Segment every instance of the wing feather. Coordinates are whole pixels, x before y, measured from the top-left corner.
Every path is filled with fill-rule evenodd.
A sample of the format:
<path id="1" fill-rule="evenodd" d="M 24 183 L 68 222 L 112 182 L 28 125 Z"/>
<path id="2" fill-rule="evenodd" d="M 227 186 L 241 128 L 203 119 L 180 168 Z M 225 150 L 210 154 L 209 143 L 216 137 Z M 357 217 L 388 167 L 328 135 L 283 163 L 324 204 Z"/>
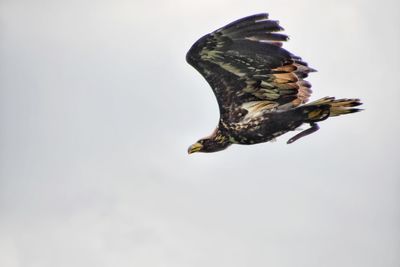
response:
<path id="1" fill-rule="evenodd" d="M 186 56 L 187 62 L 199 71 L 209 83 L 213 90 L 218 102 L 222 119 L 233 122 L 243 119 L 248 112 L 261 111 L 292 108 L 308 101 L 311 91 L 311 84 L 303 79 L 313 70 L 302 60 L 281 47 L 283 42 L 289 40 L 286 35 L 278 32 L 283 30 L 278 21 L 268 19 L 268 14 L 263 13 L 243 18 L 233 22 L 201 38 L 191 47 Z M 257 103 L 257 110 L 254 105 L 248 103 Z"/>

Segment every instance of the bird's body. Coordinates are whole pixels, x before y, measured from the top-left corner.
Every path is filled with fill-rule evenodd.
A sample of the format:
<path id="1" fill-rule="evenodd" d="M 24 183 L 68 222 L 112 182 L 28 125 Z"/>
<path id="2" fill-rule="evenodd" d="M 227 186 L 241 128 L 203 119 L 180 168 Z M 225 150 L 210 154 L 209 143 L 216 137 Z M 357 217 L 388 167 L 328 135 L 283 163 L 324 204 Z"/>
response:
<path id="1" fill-rule="evenodd" d="M 282 30 L 277 21 L 268 20 L 268 14 L 258 14 L 241 19 L 227 25 L 199 39 L 191 48 L 187 54 L 186 60 L 201 73 L 211 86 L 218 102 L 220 113 L 220 119 L 217 129 L 209 137 L 201 139 L 189 148 L 189 153 L 198 152 L 213 152 L 222 150 L 232 144 L 255 144 L 269 141 L 282 134 L 294 130 L 304 123 L 309 123 L 311 128 L 297 135 L 288 141 L 288 144 L 318 129 L 316 122 L 323 120 L 329 117 L 355 112 L 360 110 L 353 107 L 361 104 L 358 99 L 344 99 L 336 100 L 332 97 L 327 97 L 305 105 L 311 93 L 311 84 L 303 79 L 311 72 L 316 71 L 311 68 L 300 58 L 282 48 L 282 41 L 287 41 L 287 36 L 277 32 Z"/>
<path id="2" fill-rule="evenodd" d="M 303 119 L 298 112 L 292 111 L 285 111 L 281 112 L 272 112 L 263 116 L 259 116 L 254 119 L 240 123 L 234 123 L 225 125 L 219 124 L 218 129 L 227 129 L 224 131 L 232 143 L 243 144 L 255 144 L 270 141 L 279 136 L 289 131 L 294 130 L 303 123 Z"/>

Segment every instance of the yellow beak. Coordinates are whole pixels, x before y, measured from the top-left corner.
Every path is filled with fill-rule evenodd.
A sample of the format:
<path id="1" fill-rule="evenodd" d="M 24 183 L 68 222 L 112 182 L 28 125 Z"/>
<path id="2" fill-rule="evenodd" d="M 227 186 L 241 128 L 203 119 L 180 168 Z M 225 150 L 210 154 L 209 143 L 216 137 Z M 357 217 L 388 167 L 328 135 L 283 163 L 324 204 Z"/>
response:
<path id="1" fill-rule="evenodd" d="M 194 143 L 196 144 L 191 145 L 188 150 L 188 154 L 190 154 L 200 151 L 202 149 L 203 145 L 199 143 Z"/>

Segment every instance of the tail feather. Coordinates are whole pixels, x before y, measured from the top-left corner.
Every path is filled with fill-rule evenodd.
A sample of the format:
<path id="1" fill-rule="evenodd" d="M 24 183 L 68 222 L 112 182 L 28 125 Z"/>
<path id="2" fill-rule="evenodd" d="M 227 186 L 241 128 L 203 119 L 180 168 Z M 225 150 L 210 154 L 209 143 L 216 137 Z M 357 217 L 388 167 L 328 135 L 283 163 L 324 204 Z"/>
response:
<path id="1" fill-rule="evenodd" d="M 362 105 L 359 99 L 354 98 L 352 99 L 336 99 L 333 97 L 325 97 L 323 98 L 307 104 L 303 106 L 329 106 L 329 117 L 337 116 L 352 113 L 358 112 L 362 110 L 362 109 L 357 108 L 353 108 Z"/>
<path id="2" fill-rule="evenodd" d="M 298 109 L 302 111 L 302 115 L 305 117 L 303 122 L 310 123 L 310 128 L 303 131 L 288 140 L 288 144 L 292 143 L 297 140 L 310 134 L 313 133 L 319 129 L 317 122 L 322 121 L 330 117 L 342 115 L 361 111 L 363 109 L 353 108 L 362 105 L 359 99 L 336 99 L 333 97 L 325 97 L 315 101 L 298 107 Z"/>

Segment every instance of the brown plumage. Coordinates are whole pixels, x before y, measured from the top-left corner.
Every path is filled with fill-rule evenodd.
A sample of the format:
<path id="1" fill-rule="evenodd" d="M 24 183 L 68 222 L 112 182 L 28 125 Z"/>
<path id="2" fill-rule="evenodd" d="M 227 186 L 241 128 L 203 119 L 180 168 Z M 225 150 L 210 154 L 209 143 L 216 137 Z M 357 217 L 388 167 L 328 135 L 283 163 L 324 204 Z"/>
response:
<path id="1" fill-rule="evenodd" d="M 287 143 L 291 143 L 302 137 L 318 130 L 316 122 L 324 120 L 329 117 L 356 112 L 361 110 L 353 107 L 361 105 L 359 99 L 342 99 L 336 100 L 332 97 L 328 97 L 306 104 L 311 94 L 311 84 L 305 80 L 309 73 L 316 71 L 311 68 L 299 57 L 282 48 L 282 42 L 288 40 L 287 36 L 279 32 L 283 30 L 277 21 L 267 19 L 269 15 L 264 13 L 242 18 L 200 38 L 189 50 L 186 57 L 188 63 L 198 70 L 211 86 L 219 104 L 220 116 L 218 126 L 211 136 L 201 139 L 189 148 L 188 152 L 214 152 L 222 150 L 233 144 L 254 144 L 269 141 L 282 134 L 294 130 L 304 123 L 309 123 L 311 127 L 292 138 Z"/>

